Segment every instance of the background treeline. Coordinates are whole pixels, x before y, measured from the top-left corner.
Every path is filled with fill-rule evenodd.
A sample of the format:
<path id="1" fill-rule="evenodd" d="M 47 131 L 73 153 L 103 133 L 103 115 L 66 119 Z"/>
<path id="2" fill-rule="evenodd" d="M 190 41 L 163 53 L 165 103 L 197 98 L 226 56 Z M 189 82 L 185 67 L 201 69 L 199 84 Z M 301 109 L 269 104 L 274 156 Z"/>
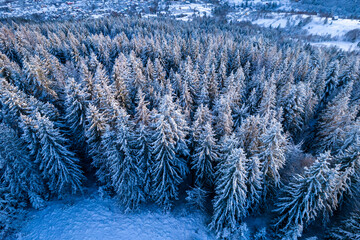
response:
<path id="1" fill-rule="evenodd" d="M 335 15 L 352 18 L 360 18 L 360 11 L 359 7 L 360 3 L 360 0 L 292 0 L 292 4 L 296 7 L 300 9 L 309 11 L 314 12 L 318 12 L 324 14 Z"/>
<path id="2" fill-rule="evenodd" d="M 247 237 L 246 226 L 242 222 L 247 216 L 267 216 L 271 219 L 269 229 L 258 229 L 254 239 L 297 239 L 310 224 L 332 229 L 328 237 L 332 239 L 354 239 L 359 236 L 360 219 L 358 209 L 360 132 L 359 111 L 359 56 L 333 49 L 321 49 L 294 42 L 284 42 L 274 34 L 265 38 L 255 30 L 232 24 L 221 24 L 202 19 L 188 23 L 167 20 L 154 20 L 108 18 L 94 21 L 30 24 L 13 22 L 0 27 L 0 230 L 4 237 L 11 229 L 27 207 L 41 208 L 49 198 L 64 198 L 69 193 L 81 192 L 84 182 L 95 179 L 101 190 L 116 195 L 125 211 L 135 210 L 142 202 L 153 201 L 167 210 L 180 197 L 185 197 L 192 204 L 210 213 L 212 217 L 210 225 L 219 238 Z M 332 224 L 343 218 L 342 224 Z"/>

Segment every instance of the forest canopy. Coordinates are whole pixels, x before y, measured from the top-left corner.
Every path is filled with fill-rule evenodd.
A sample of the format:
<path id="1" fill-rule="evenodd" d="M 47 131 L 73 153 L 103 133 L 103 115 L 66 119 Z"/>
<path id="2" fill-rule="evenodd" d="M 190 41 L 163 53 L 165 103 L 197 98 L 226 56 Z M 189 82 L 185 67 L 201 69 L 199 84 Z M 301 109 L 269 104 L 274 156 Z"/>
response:
<path id="1" fill-rule="evenodd" d="M 210 226 L 220 239 L 243 235 L 242 221 L 247 217 L 265 215 L 271 218 L 267 231 L 261 230 L 255 234 L 256 239 L 295 239 L 315 223 L 330 229 L 327 237 L 331 239 L 353 239 L 359 236 L 360 225 L 358 208 L 360 132 L 359 109 L 360 72 L 358 55 L 333 49 L 318 48 L 300 42 L 286 41 L 270 29 L 261 34 L 254 28 L 245 24 L 224 24 L 205 19 L 194 20 L 191 24 L 167 19 L 110 18 L 77 22 L 20 23 L 12 22 L 0 26 L 0 233 L 4 236 L 13 230 L 15 222 L 28 207 L 42 208 L 50 198 L 66 198 L 67 194 L 79 193 L 89 181 L 95 181 L 98 187 L 112 196 L 116 196 L 126 212 L 135 211 L 144 202 L 154 202 L 168 211 L 177 199 L 185 197 L 192 205 L 209 213 L 213 217 Z M 345 219 L 334 225 L 332 219 Z"/>

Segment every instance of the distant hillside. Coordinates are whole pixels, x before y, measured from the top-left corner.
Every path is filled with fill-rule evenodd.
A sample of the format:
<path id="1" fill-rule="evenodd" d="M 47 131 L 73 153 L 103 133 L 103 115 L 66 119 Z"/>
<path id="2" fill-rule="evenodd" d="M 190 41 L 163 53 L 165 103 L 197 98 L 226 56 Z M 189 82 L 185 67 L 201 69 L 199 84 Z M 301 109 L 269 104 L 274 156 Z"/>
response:
<path id="1" fill-rule="evenodd" d="M 360 0 L 292 0 L 293 3 L 294 1 L 294 7 L 300 8 L 306 10 L 318 12 L 323 13 L 327 13 L 333 15 L 337 15 L 349 17 L 353 17 L 360 18 Z"/>

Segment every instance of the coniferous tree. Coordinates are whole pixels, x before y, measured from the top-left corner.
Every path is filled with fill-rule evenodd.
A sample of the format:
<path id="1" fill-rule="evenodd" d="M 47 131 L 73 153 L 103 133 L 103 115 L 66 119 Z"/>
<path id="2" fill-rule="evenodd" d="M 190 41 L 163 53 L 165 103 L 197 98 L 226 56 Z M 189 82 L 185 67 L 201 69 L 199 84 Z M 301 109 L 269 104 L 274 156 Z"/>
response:
<path id="1" fill-rule="evenodd" d="M 23 138 L 26 143 L 28 148 L 32 153 L 35 158 L 35 162 L 37 163 L 42 174 L 46 181 L 51 192 L 61 197 L 65 192 L 70 191 L 75 192 L 81 190 L 81 182 L 83 178 L 82 172 L 78 164 L 79 160 L 75 157 L 74 153 L 70 152 L 68 149 L 67 141 L 60 132 L 48 118 L 37 113 L 38 114 L 28 117 L 22 115 L 24 133 Z"/>
<path id="2" fill-rule="evenodd" d="M 280 175 L 279 170 L 284 166 L 285 162 L 285 153 L 287 144 L 287 140 L 283 133 L 281 123 L 275 120 L 272 120 L 271 124 L 261 136 L 260 141 L 259 153 L 257 155 L 262 165 L 263 179 L 263 192 L 264 196 L 265 196 L 276 187 L 279 187 L 280 181 Z"/>
<path id="3" fill-rule="evenodd" d="M 322 114 L 320 118 L 318 138 L 318 151 L 326 150 L 330 150 L 336 153 L 340 148 L 345 138 L 346 129 L 350 126 L 351 121 L 356 117 L 356 112 L 351 110 L 349 106 L 350 100 L 350 96 L 352 88 L 352 83 L 348 84 L 328 105 Z"/>
<path id="4" fill-rule="evenodd" d="M 233 233 L 236 229 L 240 221 L 247 215 L 246 202 L 246 175 L 245 164 L 247 160 L 242 148 L 238 148 L 233 150 L 226 160 L 220 164 L 219 168 L 217 171 L 217 177 L 215 191 L 216 195 L 213 201 L 214 208 L 214 212 L 210 226 L 216 231 L 218 238 L 223 237 L 225 232 Z"/>
<path id="5" fill-rule="evenodd" d="M 39 173 L 34 164 L 29 157 L 29 155 L 25 148 L 25 143 L 16 135 L 15 131 L 4 124 L 0 124 L 0 181 L 2 190 L 6 190 L 11 196 L 15 197 L 20 201 L 30 201 L 30 202 L 34 208 L 41 208 L 44 204 L 43 195 L 45 195 L 45 189 Z"/>
<path id="6" fill-rule="evenodd" d="M 246 166 L 247 178 L 246 184 L 247 188 L 247 208 L 253 212 L 255 212 L 259 206 L 260 202 L 261 202 L 262 192 L 262 182 L 263 174 L 261 171 L 262 166 L 257 156 L 253 156 L 246 162 Z"/>
<path id="7" fill-rule="evenodd" d="M 115 93 L 115 98 L 120 102 L 122 107 L 124 107 L 128 109 L 130 108 L 130 101 L 128 87 L 129 82 L 130 72 L 128 64 L 127 59 L 123 53 L 120 53 L 119 57 L 115 59 L 115 64 L 114 64 L 112 76 L 114 85 L 116 90 Z"/>
<path id="8" fill-rule="evenodd" d="M 283 196 L 279 198 L 279 201 L 276 205 L 277 207 L 275 211 L 279 216 L 274 226 L 278 229 L 281 235 L 290 238 L 296 239 L 302 235 L 303 228 L 317 217 L 321 215 L 324 210 L 333 209 L 333 198 L 337 196 L 332 195 L 336 179 L 333 176 L 335 170 L 331 169 L 329 165 L 331 158 L 330 153 L 326 152 L 325 154 L 321 154 L 309 169 L 306 169 L 303 176 L 299 175 L 295 177 L 293 181 L 289 183 L 289 185 L 285 187 Z"/>
<path id="9" fill-rule="evenodd" d="M 90 104 L 86 114 L 87 118 L 86 123 L 86 132 L 85 130 L 86 141 L 89 149 L 88 154 L 92 159 L 92 164 L 96 169 L 96 173 L 97 177 L 101 184 L 105 185 L 109 185 L 110 181 L 108 161 L 106 159 L 103 155 L 104 155 L 102 143 L 102 139 L 105 133 L 105 129 L 109 128 L 105 116 L 94 106 Z"/>
<path id="10" fill-rule="evenodd" d="M 65 119 L 68 126 L 70 130 L 71 136 L 75 141 L 74 146 L 78 146 L 79 149 L 82 149 L 86 140 L 85 137 L 85 129 L 87 106 L 87 102 L 88 96 L 86 92 L 82 89 L 80 84 L 76 83 L 74 79 L 69 79 L 65 89 L 66 94 L 65 105 L 65 113 L 66 111 Z"/>
<path id="11" fill-rule="evenodd" d="M 212 187 L 214 180 L 214 166 L 217 161 L 218 163 L 218 155 L 217 151 L 218 151 L 215 138 L 215 135 L 209 122 L 201 129 L 199 133 L 199 137 L 197 140 L 197 144 L 195 147 L 191 163 L 192 163 L 192 169 L 194 169 L 196 178 L 195 181 L 195 185 L 201 187 Z"/>
<path id="12" fill-rule="evenodd" d="M 221 137 L 225 135 L 230 135 L 233 131 L 233 122 L 231 112 L 231 105 L 230 107 L 229 99 L 225 96 L 220 96 L 218 100 L 216 102 L 214 108 L 214 120 L 215 124 L 214 128 L 215 132 L 218 137 Z"/>
<path id="13" fill-rule="evenodd" d="M 135 129 L 132 139 L 131 144 L 133 148 L 134 154 L 137 157 L 143 173 L 143 188 L 145 194 L 150 195 L 152 190 L 151 169 L 152 171 L 153 160 L 151 152 L 151 145 L 150 122 L 150 112 L 148 108 L 149 103 L 145 99 L 143 92 L 139 88 L 138 95 L 138 104 L 135 111 L 135 117 L 134 121 Z"/>
<path id="14" fill-rule="evenodd" d="M 153 116 L 152 153 L 154 161 L 152 168 L 153 190 L 152 195 L 155 201 L 166 209 L 171 208 L 171 201 L 177 198 L 178 194 L 178 186 L 183 180 L 187 171 L 186 161 L 180 156 L 188 151 L 185 143 L 185 139 L 187 132 L 187 128 L 185 119 L 179 108 L 173 103 L 171 95 L 165 95 L 162 100 L 158 113 Z"/>
<path id="15" fill-rule="evenodd" d="M 139 204 L 145 200 L 145 197 L 143 189 L 143 176 L 142 167 L 139 163 L 138 159 L 134 154 L 133 150 L 129 141 L 131 140 L 131 135 L 129 118 L 124 109 L 120 109 L 121 113 L 118 118 L 114 130 L 107 129 L 102 142 L 104 146 L 106 159 L 107 157 L 107 165 L 109 169 L 112 185 L 121 203 L 124 207 L 126 212 L 137 208 Z"/>

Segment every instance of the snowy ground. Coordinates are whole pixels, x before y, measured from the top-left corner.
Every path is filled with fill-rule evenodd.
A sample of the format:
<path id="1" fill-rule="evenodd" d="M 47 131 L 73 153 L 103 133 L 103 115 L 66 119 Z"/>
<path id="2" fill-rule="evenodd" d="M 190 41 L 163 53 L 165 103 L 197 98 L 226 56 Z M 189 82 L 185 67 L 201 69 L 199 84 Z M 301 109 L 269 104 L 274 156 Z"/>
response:
<path id="1" fill-rule="evenodd" d="M 312 45 L 321 46 L 335 46 L 345 51 L 356 50 L 360 50 L 360 48 L 356 45 L 360 42 L 360 38 L 355 42 L 349 42 L 345 40 L 345 35 L 350 31 L 356 29 L 360 29 L 360 20 L 356 19 L 327 18 L 316 15 L 301 13 L 303 14 L 284 12 L 263 12 L 253 9 L 248 8 L 244 9 L 240 9 L 229 14 L 229 20 L 241 22 L 244 21 L 248 21 L 259 26 L 264 27 L 280 28 L 288 30 L 290 32 L 297 31 L 301 31 L 305 40 L 307 36 L 317 36 L 326 37 L 327 41 L 317 42 L 311 42 Z"/>
<path id="2" fill-rule="evenodd" d="M 325 47 L 337 47 L 345 51 L 351 51 L 355 50 L 356 51 L 360 50 L 360 49 L 357 45 L 357 43 L 354 43 L 342 41 L 328 41 L 324 42 L 314 42 L 310 44 L 314 46 Z"/>
<path id="3" fill-rule="evenodd" d="M 171 15 L 180 20 L 182 20 L 186 21 L 190 20 L 193 15 L 200 16 L 200 17 L 207 16 L 211 16 L 211 12 L 213 8 L 213 4 L 197 3 L 174 3 L 176 4 L 171 4 L 169 7 L 169 11 Z"/>
<path id="4" fill-rule="evenodd" d="M 20 232 L 15 235 L 13 239 L 26 240 L 40 239 L 75 240 L 125 239 L 127 240 L 162 239 L 176 240 L 199 239 L 205 240 L 215 239 L 214 235 L 208 230 L 206 222 L 206 217 L 200 212 L 188 209 L 186 205 L 176 207 L 169 213 L 163 213 L 160 209 L 153 205 L 144 207 L 137 213 L 124 214 L 114 199 L 102 199 L 96 192 L 87 196 L 74 198 L 71 200 L 50 202 L 46 208 L 40 211 L 34 211 L 30 212 Z"/>

